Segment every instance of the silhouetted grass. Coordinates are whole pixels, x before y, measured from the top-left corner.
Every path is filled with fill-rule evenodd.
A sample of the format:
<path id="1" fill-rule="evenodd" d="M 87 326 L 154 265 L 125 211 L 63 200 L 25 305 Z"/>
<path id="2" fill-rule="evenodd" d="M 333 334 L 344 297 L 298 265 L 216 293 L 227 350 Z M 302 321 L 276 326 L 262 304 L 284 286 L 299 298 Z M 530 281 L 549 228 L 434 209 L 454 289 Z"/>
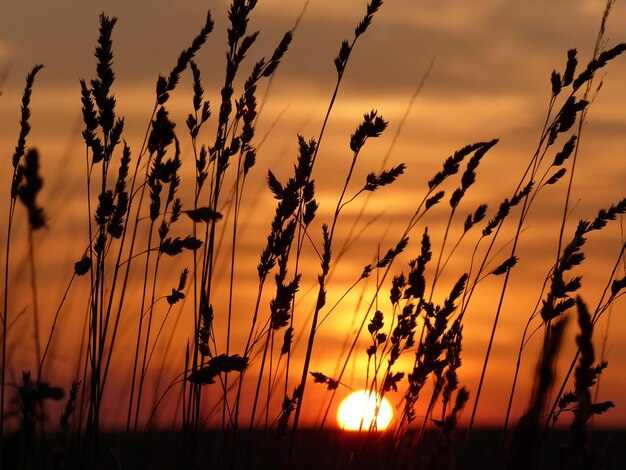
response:
<path id="1" fill-rule="evenodd" d="M 158 77 L 143 143 L 126 142 L 123 117 L 117 115 L 113 41 L 117 19 L 101 14 L 94 79 L 80 81 L 85 165 L 87 240 L 76 238 L 76 262 L 56 259 L 74 270 L 43 347 L 35 233 L 51 216 L 36 198 L 44 182 L 39 172 L 39 151 L 27 147 L 31 96 L 39 64 L 27 75 L 10 187 L 4 265 L 0 458 L 7 468 L 480 468 L 547 468 L 624 463 L 617 448 L 594 449 L 589 423 L 592 416 L 608 411 L 613 402 L 594 402 L 592 390 L 608 363 L 596 363 L 593 330 L 598 320 L 624 292 L 626 283 L 620 275 L 626 243 L 607 273 L 607 284 L 594 310 L 578 297 L 583 280 L 576 271 L 583 262 L 586 239 L 626 212 L 626 199 L 599 210 L 595 219 L 580 221 L 569 242 L 566 228 L 572 182 L 587 113 L 598 90 L 595 76 L 626 49 L 626 43 L 607 48 L 604 30 L 613 1 L 608 0 L 592 59 L 581 70 L 576 49 L 569 50 L 563 72 L 553 71 L 544 126 L 523 175 L 511 181 L 511 194 L 494 210 L 489 200 L 467 211 L 465 197 L 480 176 L 479 164 L 497 149 L 498 138 L 475 142 L 452 153 L 418 193 L 396 201 L 413 209 L 391 248 L 372 247 L 341 297 L 332 306 L 327 302 L 333 271 L 353 238 L 354 226 L 343 240 L 341 226 L 346 208 L 365 198 L 359 217 L 365 212 L 372 193 L 384 191 L 406 172 L 404 162 L 366 173 L 365 181 L 357 181 L 367 141 L 384 136 L 388 123 L 376 109 L 365 112 L 346 142 L 347 168 L 328 221 L 320 221 L 315 165 L 322 156 L 328 125 L 353 51 L 374 22 L 384 2 L 371 0 L 351 39 L 343 42 L 334 61 L 337 79 L 316 138 L 297 136 L 294 172 L 283 182 L 269 169 L 266 182 L 275 201 L 256 268 L 254 306 L 244 305 L 235 266 L 253 263 L 238 254 L 247 180 L 257 160 L 258 87 L 278 70 L 296 30 L 287 31 L 269 56 L 249 63 L 259 32 L 248 30 L 256 0 L 233 0 L 228 16 L 226 64 L 217 106 L 210 105 L 195 58 L 214 29 L 211 14 L 168 74 Z M 529 213 L 550 186 L 562 186 L 567 179 L 563 211 L 553 215 L 561 223 L 555 262 L 541 283 L 539 298 L 522 334 L 503 428 L 495 437 L 473 428 L 501 316 L 519 256 L 519 245 Z M 9 384 L 7 374 L 24 366 L 10 360 L 9 337 L 20 333 L 11 327 L 20 313 L 10 311 L 12 252 L 17 241 L 12 236 L 18 198 L 26 209 L 33 342 L 38 369 L 36 376 L 24 370 L 19 384 Z M 477 391 L 463 385 L 459 377 L 463 354 L 463 333 L 478 284 L 491 276 L 501 281 Z M 375 421 L 354 434 L 328 429 L 328 417 L 338 389 L 364 387 L 381 400 L 394 397 L 399 411 L 389 431 L 378 430 Z M 60 316 L 67 315 L 66 297 L 75 295 L 79 277 L 87 307 L 80 351 L 65 350 L 78 364 L 73 382 L 61 388 L 45 366 L 56 359 L 49 352 Z M 355 317 L 356 334 L 346 331 L 346 348 L 337 351 L 338 371 L 312 370 L 318 330 L 357 286 L 367 295 Z M 528 410 L 508 432 L 522 358 L 529 341 L 538 332 L 544 333 Z M 168 110 L 169 98 L 188 69 L 192 80 L 191 107 L 182 133 Z M 577 352 L 560 384 L 556 373 L 568 317 L 575 306 L 578 314 Z M 313 405 L 307 385 L 327 387 L 329 399 L 318 407 L 322 418 L 311 431 L 301 424 L 302 409 Z M 172 395 L 176 401 L 172 434 L 153 430 L 154 418 Z M 452 260 L 473 233 L 476 239 L 465 269 L 451 274 Z M 120 335 L 132 334 L 131 370 L 119 372 Z M 183 180 L 181 138 L 190 138 L 194 181 Z M 345 374 L 357 356 L 365 358 L 364 383 L 350 383 Z M 173 349 L 185 354 L 175 377 L 165 377 L 165 360 Z M 109 392 L 113 374 L 129 373 L 128 389 L 116 396 Z M 309 313 L 301 304 L 301 287 L 312 284 L 315 299 Z M 49 401 L 65 401 L 58 425 L 51 426 Z M 573 413 L 571 432 L 555 431 L 554 424 L 566 412 Z M 443 227 L 425 227 L 426 213 L 445 212 Z M 100 425 L 104 414 L 114 414 L 121 428 L 116 434 Z M 182 342 L 175 334 L 184 315 L 192 326 Z M 472 402 L 468 429 L 459 429 L 459 415 Z M 185 267 L 172 275 L 168 259 L 183 259 Z M 215 326 L 216 314 L 226 318 L 225 332 Z M 218 259 L 227 259 L 227 274 L 219 273 Z M 360 350 L 366 328 L 369 334 L 367 350 Z M 402 255 L 409 255 L 408 265 L 396 266 Z M 217 397 L 215 409 L 209 410 L 208 396 Z M 183 187 L 193 188 L 190 205 Z M 216 135 L 207 138 L 207 122 Z M 310 253 L 319 265 L 305 261 Z M 419 247 L 411 242 L 419 232 Z"/>

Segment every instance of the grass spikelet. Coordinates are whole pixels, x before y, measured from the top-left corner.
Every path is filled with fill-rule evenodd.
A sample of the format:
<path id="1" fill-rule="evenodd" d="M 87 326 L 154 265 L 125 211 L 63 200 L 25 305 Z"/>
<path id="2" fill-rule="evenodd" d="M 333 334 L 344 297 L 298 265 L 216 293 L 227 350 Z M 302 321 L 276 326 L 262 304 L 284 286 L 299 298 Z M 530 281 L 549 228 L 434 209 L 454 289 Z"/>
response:
<path id="1" fill-rule="evenodd" d="M 203 245 L 202 241 L 192 236 L 187 236 L 184 238 L 176 237 L 172 239 L 168 237 L 162 242 L 159 248 L 159 252 L 163 253 L 169 256 L 175 256 L 179 254 L 184 250 L 188 250 L 193 251 L 197 250 Z"/>
<path id="2" fill-rule="evenodd" d="M 574 78 L 574 74 L 578 63 L 577 56 L 577 49 L 570 49 L 567 53 L 567 61 L 565 70 L 563 74 L 562 82 L 561 83 L 563 87 L 569 86 L 572 82 Z"/>
<path id="3" fill-rule="evenodd" d="M 337 389 L 339 385 L 338 381 L 331 378 L 320 372 L 310 372 L 310 373 L 314 379 L 314 383 L 326 384 L 328 390 L 331 391 Z"/>
<path id="4" fill-rule="evenodd" d="M 355 37 L 359 36 L 366 32 L 367 28 L 370 26 L 373 16 L 383 4 L 383 0 L 372 0 L 367 6 L 366 14 L 364 17 L 355 29 Z"/>
<path id="5" fill-rule="evenodd" d="M 564 276 L 566 272 L 581 264 L 585 258 L 581 250 L 586 243 L 585 235 L 593 231 L 602 229 L 610 220 L 615 220 L 616 215 L 626 212 L 626 198 L 606 209 L 601 209 L 592 221 L 580 221 L 571 241 L 565 246 L 551 277 L 551 286 L 541 309 L 541 316 L 544 321 L 548 321 L 562 314 L 568 309 L 574 306 L 575 300 L 571 295 L 581 287 L 581 277 L 575 277 L 569 280 L 565 280 Z"/>
<path id="6" fill-rule="evenodd" d="M 576 300 L 580 333 L 576 339 L 580 354 L 579 362 L 575 372 L 575 395 L 578 405 L 574 415 L 574 420 L 571 426 L 572 434 L 572 441 L 569 448 L 570 453 L 576 453 L 581 455 L 586 466 L 592 464 L 592 456 L 588 447 L 588 437 L 587 422 L 592 414 L 592 405 L 590 389 L 594 383 L 592 369 L 595 358 L 594 348 L 592 342 L 593 326 L 588 308 L 578 296 Z"/>
<path id="7" fill-rule="evenodd" d="M 190 47 L 181 52 L 176 64 L 171 71 L 167 78 L 159 76 L 156 87 L 157 103 L 161 105 L 165 104 L 169 98 L 169 93 L 174 90 L 179 81 L 180 75 L 186 68 L 189 63 L 205 42 L 208 36 L 213 29 L 214 24 L 210 12 L 207 12 L 205 23 L 200 32 L 194 39 Z"/>
<path id="8" fill-rule="evenodd" d="M 363 189 L 367 191 L 374 191 L 380 187 L 393 183 L 401 174 L 403 174 L 406 167 L 403 163 L 399 165 L 394 167 L 389 170 L 385 170 L 377 175 L 374 173 L 369 173 L 366 178 L 366 183 Z"/>
<path id="9" fill-rule="evenodd" d="M 25 88 L 22 96 L 20 124 L 20 131 L 16 147 L 12 159 L 13 168 L 16 169 L 22 156 L 24 155 L 26 146 L 26 139 L 31 129 L 29 121 L 31 115 L 30 108 L 30 102 L 35 78 L 37 74 L 44 66 L 40 64 L 35 66 L 27 76 Z"/>
<path id="10" fill-rule="evenodd" d="M 578 75 L 572 84 L 572 88 L 576 90 L 593 78 L 596 71 L 606 66 L 607 63 L 623 53 L 626 49 L 626 43 L 621 43 L 613 47 L 600 53 L 597 58 L 589 62 L 585 70 Z"/>
<path id="11" fill-rule="evenodd" d="M 501 264 L 491 272 L 491 274 L 496 275 L 501 275 L 507 272 L 508 271 L 517 264 L 518 259 L 516 256 L 512 256 Z"/>
<path id="12" fill-rule="evenodd" d="M 571 155 L 575 148 L 577 140 L 577 135 L 575 134 L 570 137 L 570 138 L 564 145 L 562 150 L 556 154 L 552 166 L 561 166 Z"/>
<path id="13" fill-rule="evenodd" d="M 286 52 L 289 46 L 293 39 L 293 33 L 289 30 L 283 37 L 279 44 L 276 48 L 263 70 L 262 76 L 267 77 L 271 76 L 276 69 Z"/>
<path id="14" fill-rule="evenodd" d="M 383 119 L 382 116 L 379 116 L 376 110 L 372 110 L 371 112 L 364 114 L 362 122 L 358 126 L 354 133 L 351 135 L 350 144 L 350 148 L 355 154 L 359 153 L 368 138 L 372 138 L 379 137 L 386 128 L 387 128 L 388 122 Z"/>
<path id="15" fill-rule="evenodd" d="M 449 338 L 454 337 L 454 331 L 446 333 L 448 329 L 448 320 L 450 316 L 456 309 L 456 302 L 463 292 L 467 281 L 467 274 L 463 274 L 455 284 L 441 307 L 428 302 L 421 303 L 426 313 L 425 321 L 426 333 L 422 341 L 418 344 L 413 369 L 407 376 L 409 384 L 408 389 L 404 396 L 404 404 L 402 410 L 401 421 L 396 433 L 396 441 L 401 438 L 407 427 L 416 417 L 415 405 L 429 376 L 441 377 L 447 363 L 444 356 L 449 344 Z M 455 323 L 458 329 L 460 324 Z"/>
<path id="16" fill-rule="evenodd" d="M 113 60 L 112 43 L 111 37 L 113 29 L 118 19 L 101 14 L 99 19 L 100 25 L 98 41 L 98 45 L 95 50 L 95 56 L 97 60 L 96 72 L 98 78 L 91 81 L 91 90 L 99 113 L 98 118 L 98 123 L 102 128 L 104 133 L 109 132 L 113 126 L 114 118 L 114 99 L 109 94 L 112 85 L 115 77 L 112 67 Z"/>
<path id="17" fill-rule="evenodd" d="M 562 87 L 562 79 L 560 74 L 554 70 L 551 75 L 552 95 L 554 98 L 560 94 Z"/>
<path id="18" fill-rule="evenodd" d="M 439 191 L 432 196 L 427 199 L 425 203 L 425 207 L 427 211 L 429 209 L 433 206 L 439 203 L 445 194 L 444 191 Z"/>
<path id="19" fill-rule="evenodd" d="M 428 188 L 432 190 L 438 186 L 448 177 L 457 173 L 459 169 L 460 164 L 464 159 L 468 155 L 483 147 L 485 144 L 483 142 L 468 145 L 457 151 L 451 156 L 446 159 L 443 166 L 443 169 L 434 176 L 428 183 Z"/>
<path id="20" fill-rule="evenodd" d="M 480 144 L 473 155 L 468 162 L 467 167 L 461 178 L 461 186 L 454 191 L 450 199 L 450 205 L 452 208 L 456 208 L 466 192 L 475 181 L 476 175 L 476 170 L 481 160 L 488 150 L 492 148 L 498 141 L 498 139 L 494 139 L 494 140 Z"/>
<path id="21" fill-rule="evenodd" d="M 508 457 L 507 468 L 513 469 L 524 468 L 533 468 L 541 464 L 540 460 L 541 450 L 545 436 L 540 431 L 540 420 L 544 411 L 555 376 L 555 366 L 562 343 L 563 335 L 567 321 L 566 316 L 550 326 L 550 334 L 544 344 L 538 363 L 534 387 L 528 411 L 520 419 L 515 429 Z"/>
<path id="22" fill-rule="evenodd" d="M 570 130 L 576 122 L 577 116 L 585 110 L 590 103 L 586 100 L 582 99 L 577 101 L 574 96 L 570 96 L 563 105 L 558 114 L 558 116 L 551 127 L 548 140 L 548 146 L 552 145 L 556 140 L 557 136 Z"/>
<path id="23" fill-rule="evenodd" d="M 488 205 L 484 204 L 479 205 L 474 214 L 469 214 L 466 219 L 464 223 L 464 230 L 463 228 L 464 233 L 468 232 L 472 227 L 481 221 L 485 218 Z"/>
<path id="24" fill-rule="evenodd" d="M 550 177 L 544 184 L 545 185 L 552 185 L 556 183 L 567 173 L 567 169 L 563 168 L 561 168 Z"/>
<path id="25" fill-rule="evenodd" d="M 39 170 L 39 154 L 35 149 L 31 149 L 26 153 L 23 165 L 23 179 L 21 184 L 18 189 L 18 195 L 20 200 L 24 205 L 28 212 L 29 225 L 32 230 L 37 230 L 45 227 L 46 216 L 43 208 L 36 203 L 37 196 L 43 185 L 43 180 L 40 175 Z"/>
<path id="26" fill-rule="evenodd" d="M 421 252 L 419 257 L 409 263 L 411 270 L 407 277 L 407 287 L 404 293 L 404 298 L 410 298 L 419 299 L 423 297 L 425 292 L 426 282 L 424 275 L 427 263 L 431 260 L 432 257 L 431 244 L 427 229 L 425 229 L 421 243 Z"/>
<path id="27" fill-rule="evenodd" d="M 533 183 L 529 183 L 511 199 L 505 199 L 500 205 L 496 214 L 486 225 L 482 232 L 483 237 L 491 235 L 494 229 L 503 222 L 508 215 L 511 209 L 520 203 L 522 199 L 528 195 L 532 189 Z"/>

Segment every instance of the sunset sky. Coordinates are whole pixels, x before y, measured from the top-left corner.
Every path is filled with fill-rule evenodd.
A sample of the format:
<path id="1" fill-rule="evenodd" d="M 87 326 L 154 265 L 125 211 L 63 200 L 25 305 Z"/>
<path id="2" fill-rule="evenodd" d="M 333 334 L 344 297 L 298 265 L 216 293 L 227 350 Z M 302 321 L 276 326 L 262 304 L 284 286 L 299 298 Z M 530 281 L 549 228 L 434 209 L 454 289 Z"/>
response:
<path id="1" fill-rule="evenodd" d="M 605 2 L 597 0 L 510 1 L 502 0 L 388 0 L 375 16 L 371 27 L 355 46 L 320 152 L 315 174 L 320 211 L 310 235 L 321 246 L 321 223 L 330 221 L 351 157 L 349 138 L 365 112 L 375 109 L 390 123 L 382 137 L 367 143 L 354 177 L 361 182 L 370 171 L 379 171 L 387 154 L 386 168 L 404 162 L 408 170 L 395 184 L 374 193 L 357 228 L 358 239 L 338 264 L 329 283 L 329 307 L 334 303 L 374 257 L 395 244 L 424 193 L 427 182 L 451 153 L 471 142 L 501 139 L 482 161 L 476 182 L 460 208 L 452 231 L 458 236 L 464 217 L 480 203 L 487 203 L 490 219 L 503 198 L 511 196 L 537 146 L 550 96 L 550 72 L 564 69 L 568 49 L 577 48 L 581 69 L 591 57 Z M 133 150 L 138 149 L 151 113 L 157 75 L 168 74 L 181 50 L 187 47 L 202 25 L 209 8 L 216 27 L 196 59 L 212 109 L 217 111 L 226 47 L 227 1 L 107 1 L 4 1 L 0 13 L 0 220 L 6 220 L 11 157 L 19 130 L 19 107 L 25 76 L 36 63 L 46 66 L 37 76 L 32 101 L 32 130 L 27 145 L 39 148 L 45 185 L 41 200 L 49 215 L 48 228 L 38 236 L 38 278 L 45 287 L 40 304 L 44 336 L 73 269 L 87 242 L 85 215 L 85 171 L 79 79 L 94 77 L 99 12 L 120 18 L 113 33 L 118 111 L 126 120 L 124 137 Z M 238 246 L 236 276 L 240 284 L 237 334 L 244 343 L 256 287 L 256 266 L 267 235 L 275 204 L 264 182 L 269 167 L 282 181 L 289 176 L 296 156 L 297 135 L 317 138 L 337 78 L 333 62 L 342 40 L 352 38 L 354 27 L 365 13 L 365 0 L 311 0 L 296 30 L 293 43 L 275 75 L 258 123 L 256 143 L 262 143 L 244 198 L 242 238 Z M 554 262 L 567 179 L 541 193 L 524 226 L 516 266 L 512 273 L 476 419 L 483 425 L 502 425 L 522 330 L 540 296 L 543 280 Z M 570 240 L 578 219 L 590 217 L 626 196 L 626 57 L 618 57 L 596 77 L 604 82 L 591 107 L 582 137 L 564 240 Z M 617 406 L 595 423 L 614 427 L 626 421 L 626 324 L 622 319 L 626 303 L 621 297 L 599 323 L 594 335 L 598 361 L 602 344 L 609 365 L 600 382 L 599 400 L 613 400 Z M 466 318 L 460 379 L 472 397 L 461 419 L 468 420 L 503 279 L 494 277 L 481 282 Z M 320 328 L 311 367 L 332 377 L 373 294 L 373 278 L 368 286 L 356 289 Z M 583 276 L 582 298 L 594 308 L 615 264 L 624 238 L 619 219 L 590 237 L 584 251 L 588 260 L 575 273 Z M 269 57 L 284 32 L 292 28 L 306 1 L 261 0 L 252 15 L 249 28 L 262 31 L 243 68 L 262 56 Z M 85 306 L 79 298 L 68 305 L 57 349 L 55 370 L 63 386 L 72 380 Z M 184 120 L 191 107 L 191 79 L 187 71 L 168 106 L 177 127 L 183 154 L 183 205 L 193 190 L 193 158 Z M 408 271 L 407 261 L 418 256 L 420 235 L 428 225 L 436 260 L 449 212 L 442 202 L 411 234 L 411 245 L 390 272 Z M 478 236 L 475 232 L 452 258 L 432 298 L 442 302 L 455 280 L 469 268 L 471 251 Z M 512 410 L 516 417 L 526 410 L 541 335 L 534 337 L 524 355 L 518 397 Z M 303 311 L 296 327 L 309 330 L 305 321 L 313 299 L 319 266 L 309 249 L 301 293 Z M 166 383 L 180 371 L 191 323 L 183 316 L 170 357 L 164 359 Z M 607 47 L 626 41 L 626 4 L 617 1 L 607 24 Z M 328 397 L 323 386 L 309 382 L 304 420 L 314 424 Z M 355 390 L 363 386 L 366 336 L 343 382 Z M 17 254 L 12 274 L 25 283 L 15 287 L 14 310 L 28 310 L 27 277 Z M 15 345 L 14 371 L 33 367 L 32 344 L 26 339 Z M 577 328 L 573 309 L 559 371 L 570 365 Z M 506 258 L 518 213 L 509 220 L 509 232 L 500 237 L 494 267 Z M 340 235 L 346 236 L 364 198 L 345 212 Z M 123 393 L 126 385 L 123 369 L 109 393 Z M 411 109 L 408 104 L 432 62 L 432 69 Z M 172 261 L 168 268 L 176 280 L 185 262 Z M 214 116 L 202 136 L 207 144 L 214 135 Z M 381 293 L 381 310 L 389 314 L 387 285 Z M 406 112 L 408 116 L 390 154 L 390 147 Z M 121 351 L 134 340 L 131 334 L 121 337 Z M 216 281 L 226 293 L 227 273 Z M 27 313 L 20 328 L 31 331 Z M 400 400 L 400 392 L 388 397 L 395 406 Z M 622 261 L 616 277 L 622 277 L 626 267 Z M 216 318 L 216 329 L 224 327 L 223 319 Z M 6 230 L 2 228 L 0 243 L 6 243 Z M 120 365 L 131 360 L 119 353 Z M 335 255 L 344 243 L 337 238 Z M 260 87 L 259 98 L 265 94 L 266 83 Z M 350 391 L 340 388 L 338 398 Z"/>

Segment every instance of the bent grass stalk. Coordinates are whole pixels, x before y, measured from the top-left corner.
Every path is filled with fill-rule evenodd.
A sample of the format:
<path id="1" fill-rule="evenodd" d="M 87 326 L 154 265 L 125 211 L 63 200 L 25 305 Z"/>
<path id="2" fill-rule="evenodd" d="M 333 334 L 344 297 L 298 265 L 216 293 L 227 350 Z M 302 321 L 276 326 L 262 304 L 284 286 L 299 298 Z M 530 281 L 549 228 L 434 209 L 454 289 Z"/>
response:
<path id="1" fill-rule="evenodd" d="M 22 96 L 20 126 L 20 132 L 12 159 L 13 171 L 11 181 L 11 189 L 7 222 L 7 233 L 4 269 L 4 289 L 2 318 L 2 356 L 0 394 L 0 460 L 3 456 L 5 421 L 6 379 L 8 331 L 8 326 L 11 318 L 8 311 L 10 252 L 11 254 L 11 236 L 15 209 L 18 193 L 18 187 L 23 177 L 23 172 L 20 162 L 26 150 L 26 139 L 31 129 L 29 121 L 30 117 L 30 101 L 35 77 L 44 65 L 36 65 L 27 76 L 25 88 Z"/>
<path id="2" fill-rule="evenodd" d="M 314 153 L 312 158 L 311 167 L 314 165 L 326 128 L 331 113 L 338 95 L 339 89 L 351 54 L 358 40 L 362 34 L 366 32 L 372 21 L 373 17 L 383 4 L 382 0 L 373 0 L 368 3 L 366 13 L 355 29 L 354 37 L 351 42 L 344 41 L 335 60 L 335 64 L 337 72 L 337 79 L 334 90 L 321 127 Z M 298 390 L 298 397 L 294 415 L 293 434 L 291 449 L 293 453 L 294 442 L 299 420 L 310 359 L 313 344 L 310 342 L 307 348 L 301 381 Z M 297 261 L 299 259 L 305 236 L 298 226 Z M 314 314 L 311 330 L 311 335 L 315 336 L 317 314 Z M 322 282 L 320 283 L 320 295 L 324 287 Z M 299 208 L 299 214 L 303 212 L 302 204 Z M 298 263 L 296 260 L 296 276 L 298 273 Z"/>

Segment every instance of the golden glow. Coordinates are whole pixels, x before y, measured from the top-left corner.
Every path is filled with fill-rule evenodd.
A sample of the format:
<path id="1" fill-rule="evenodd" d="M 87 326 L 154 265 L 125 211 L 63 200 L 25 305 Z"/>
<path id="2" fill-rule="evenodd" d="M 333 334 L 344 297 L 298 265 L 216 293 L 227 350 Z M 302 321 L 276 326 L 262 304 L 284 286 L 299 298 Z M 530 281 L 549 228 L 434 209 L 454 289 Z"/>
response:
<path id="1" fill-rule="evenodd" d="M 375 429 L 381 431 L 386 429 L 389 425 L 393 417 L 393 410 L 391 405 L 387 399 L 383 397 L 381 402 L 379 395 L 365 390 L 361 390 L 352 393 L 345 398 L 341 403 L 338 409 L 337 416 L 338 424 L 342 429 L 353 431 Z"/>

